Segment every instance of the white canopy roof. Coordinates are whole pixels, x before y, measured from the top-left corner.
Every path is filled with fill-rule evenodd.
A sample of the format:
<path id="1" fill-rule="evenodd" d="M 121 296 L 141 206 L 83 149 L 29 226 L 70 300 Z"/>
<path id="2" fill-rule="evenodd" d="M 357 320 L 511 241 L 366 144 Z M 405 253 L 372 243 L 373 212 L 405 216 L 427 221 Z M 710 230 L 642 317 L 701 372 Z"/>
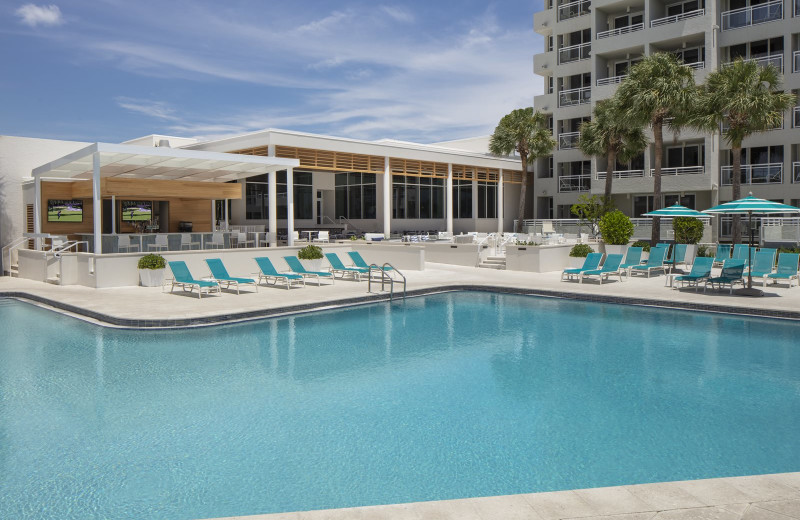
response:
<path id="1" fill-rule="evenodd" d="M 152 147 L 104 143 L 94 144 L 34 169 L 32 173 L 34 177 L 50 178 L 91 179 L 93 175 L 93 154 L 98 154 L 100 162 L 100 176 L 104 178 L 109 177 L 145 179 L 218 182 L 226 182 L 300 166 L 299 160 L 272 157 L 254 156 L 161 147 Z"/>

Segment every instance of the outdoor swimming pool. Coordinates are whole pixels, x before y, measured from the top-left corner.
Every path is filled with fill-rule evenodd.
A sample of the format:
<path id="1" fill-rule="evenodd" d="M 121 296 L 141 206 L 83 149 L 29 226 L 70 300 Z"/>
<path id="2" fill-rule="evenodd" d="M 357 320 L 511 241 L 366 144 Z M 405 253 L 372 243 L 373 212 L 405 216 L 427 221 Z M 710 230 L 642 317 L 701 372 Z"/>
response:
<path id="1" fill-rule="evenodd" d="M 410 299 L 404 304 L 380 304 L 229 326 L 164 332 L 104 329 L 22 303 L 0 299 L 0 518 L 199 518 L 505 494 L 800 470 L 800 364 L 799 323 L 473 292 Z"/>

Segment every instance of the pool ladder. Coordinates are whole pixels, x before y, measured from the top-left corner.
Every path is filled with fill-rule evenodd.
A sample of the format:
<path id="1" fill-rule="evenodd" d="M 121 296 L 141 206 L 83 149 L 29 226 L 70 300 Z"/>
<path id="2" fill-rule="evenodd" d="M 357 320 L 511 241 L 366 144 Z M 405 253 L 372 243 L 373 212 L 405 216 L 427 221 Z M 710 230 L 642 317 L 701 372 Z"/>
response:
<path id="1" fill-rule="evenodd" d="M 372 274 L 374 270 L 381 274 L 381 291 L 383 292 L 386 283 L 389 283 L 390 289 L 390 301 L 393 301 L 393 289 L 395 281 L 399 284 L 400 280 L 396 280 L 384 269 L 387 267 L 391 268 L 391 272 L 397 273 L 402 279 L 403 291 L 402 295 L 404 300 L 406 296 L 406 278 L 402 273 L 389 263 L 387 262 L 381 267 L 374 263 L 369 265 L 368 280 L 368 293 L 371 293 L 371 285 L 373 278 Z"/>

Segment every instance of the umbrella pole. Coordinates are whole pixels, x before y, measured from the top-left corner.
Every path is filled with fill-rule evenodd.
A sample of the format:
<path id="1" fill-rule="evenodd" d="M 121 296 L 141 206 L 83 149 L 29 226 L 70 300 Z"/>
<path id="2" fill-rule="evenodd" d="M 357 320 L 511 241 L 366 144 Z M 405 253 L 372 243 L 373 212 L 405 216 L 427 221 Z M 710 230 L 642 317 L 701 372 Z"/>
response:
<path id="1" fill-rule="evenodd" d="M 760 289 L 752 289 L 752 250 L 754 237 L 754 233 L 752 223 L 752 211 L 748 212 L 749 218 L 748 222 L 750 227 L 748 255 L 748 280 L 747 287 L 737 290 L 736 293 L 743 296 L 763 296 L 764 292 Z"/>

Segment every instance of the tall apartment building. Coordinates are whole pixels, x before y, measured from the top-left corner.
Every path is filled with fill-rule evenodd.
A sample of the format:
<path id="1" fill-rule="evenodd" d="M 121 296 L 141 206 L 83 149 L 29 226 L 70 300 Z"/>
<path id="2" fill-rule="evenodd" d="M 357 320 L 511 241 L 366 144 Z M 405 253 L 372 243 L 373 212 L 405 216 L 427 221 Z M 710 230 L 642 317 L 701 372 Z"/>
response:
<path id="1" fill-rule="evenodd" d="M 606 160 L 586 157 L 577 148 L 580 123 L 590 118 L 595 102 L 612 96 L 632 65 L 648 55 L 663 51 L 675 53 L 695 74 L 696 83 L 702 83 L 710 72 L 740 56 L 763 64 L 772 63 L 783 73 L 783 88 L 796 94 L 800 93 L 800 0 L 718 0 L 705 3 L 701 0 L 545 0 L 544 9 L 534 15 L 534 30 L 545 38 L 544 52 L 534 56 L 534 72 L 544 78 L 544 94 L 534 97 L 534 107 L 548 115 L 557 146 L 551 158 L 541 159 L 536 166 L 535 193 L 537 218 L 572 218 L 569 209 L 581 193 L 603 194 Z M 662 165 L 663 206 L 679 201 L 700 210 L 731 199 L 731 152 L 719 136 L 685 130 L 674 136 L 665 130 L 665 147 Z M 782 127 L 752 137 L 744 142 L 742 182 L 743 192 L 792 204 L 800 204 L 800 105 L 785 114 Z M 630 216 L 638 216 L 652 208 L 652 169 L 654 150 L 652 144 L 641 157 L 615 167 L 613 189 L 616 206 Z"/>

